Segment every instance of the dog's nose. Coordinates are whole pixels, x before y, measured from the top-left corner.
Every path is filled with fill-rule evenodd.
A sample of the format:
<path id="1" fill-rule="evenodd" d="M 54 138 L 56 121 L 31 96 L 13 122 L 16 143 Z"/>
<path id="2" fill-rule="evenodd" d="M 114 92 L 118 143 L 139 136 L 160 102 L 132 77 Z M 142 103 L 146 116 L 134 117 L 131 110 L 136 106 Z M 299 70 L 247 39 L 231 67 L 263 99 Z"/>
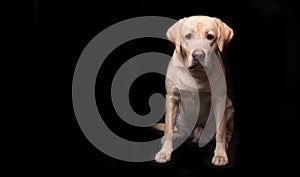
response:
<path id="1" fill-rule="evenodd" d="M 192 54 L 193 59 L 196 60 L 200 61 L 205 59 L 205 55 L 206 55 L 204 51 L 200 49 L 196 49 L 198 50 L 195 50 Z"/>

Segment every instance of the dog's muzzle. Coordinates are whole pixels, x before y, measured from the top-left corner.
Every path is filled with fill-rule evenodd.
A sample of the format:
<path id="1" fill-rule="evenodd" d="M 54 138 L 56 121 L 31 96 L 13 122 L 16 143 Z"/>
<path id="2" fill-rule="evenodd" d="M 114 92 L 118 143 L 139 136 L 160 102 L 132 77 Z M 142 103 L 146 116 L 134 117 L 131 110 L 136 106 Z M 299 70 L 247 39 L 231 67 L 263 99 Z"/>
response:
<path id="1" fill-rule="evenodd" d="M 188 67 L 190 69 L 194 69 L 196 67 L 201 67 L 201 64 L 203 64 L 205 59 L 206 55 L 204 51 L 200 49 L 196 49 L 192 54 L 192 61 Z"/>

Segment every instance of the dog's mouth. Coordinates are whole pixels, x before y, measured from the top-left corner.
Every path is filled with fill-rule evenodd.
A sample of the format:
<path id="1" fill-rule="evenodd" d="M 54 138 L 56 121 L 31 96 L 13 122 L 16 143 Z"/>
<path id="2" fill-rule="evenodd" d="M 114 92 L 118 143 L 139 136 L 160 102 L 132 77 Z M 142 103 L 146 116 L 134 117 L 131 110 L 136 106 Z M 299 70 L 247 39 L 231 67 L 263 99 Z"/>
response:
<path id="1" fill-rule="evenodd" d="M 198 60 L 193 60 L 192 64 L 189 66 L 188 65 L 188 69 L 191 71 L 198 70 L 203 70 L 204 68 L 203 67 Z"/>

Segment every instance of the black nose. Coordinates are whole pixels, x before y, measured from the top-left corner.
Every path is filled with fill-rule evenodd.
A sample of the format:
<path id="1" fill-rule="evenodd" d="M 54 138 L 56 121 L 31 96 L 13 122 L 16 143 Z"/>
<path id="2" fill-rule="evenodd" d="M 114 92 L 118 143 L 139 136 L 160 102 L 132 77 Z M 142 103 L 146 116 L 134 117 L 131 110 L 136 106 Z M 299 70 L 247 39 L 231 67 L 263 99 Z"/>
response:
<path id="1" fill-rule="evenodd" d="M 204 60 L 206 55 L 204 51 L 200 49 L 195 50 L 192 54 L 192 56 L 194 60 L 198 60 L 199 61 Z"/>

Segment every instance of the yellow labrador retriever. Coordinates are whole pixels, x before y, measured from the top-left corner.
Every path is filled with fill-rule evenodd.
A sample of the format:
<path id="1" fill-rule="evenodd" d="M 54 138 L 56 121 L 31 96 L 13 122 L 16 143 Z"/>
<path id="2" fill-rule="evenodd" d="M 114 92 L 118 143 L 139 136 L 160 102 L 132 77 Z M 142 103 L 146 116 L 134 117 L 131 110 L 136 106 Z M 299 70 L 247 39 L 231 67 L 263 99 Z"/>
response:
<path id="1" fill-rule="evenodd" d="M 211 100 L 211 90 L 209 80 L 203 68 L 204 67 L 209 67 L 210 56 L 208 53 L 208 48 L 214 52 L 221 63 L 224 74 L 225 72 L 221 56 L 221 54 L 224 48 L 233 37 L 233 30 L 224 23 L 220 19 L 206 16 L 192 16 L 190 17 L 181 19 L 168 29 L 167 34 L 168 39 L 175 44 L 175 50 L 169 65 L 168 70 L 176 70 L 174 76 L 182 82 L 183 88 L 189 86 L 189 80 L 184 78 L 185 76 L 181 73 L 186 73 L 194 79 L 196 83 L 198 93 L 201 97 L 200 105 L 201 107 L 198 120 L 191 136 L 193 138 L 193 142 L 198 142 L 202 131 L 203 130 L 210 110 Z M 226 95 L 226 105 L 223 118 L 216 131 L 215 140 L 216 138 L 216 146 L 214 152 L 214 156 L 212 159 L 212 164 L 219 166 L 225 165 L 229 162 L 226 151 L 233 132 L 233 109 L 231 100 Z M 179 87 L 172 80 L 166 77 L 165 85 L 167 94 L 166 97 L 166 109 L 165 124 L 157 124 L 153 127 L 164 131 L 164 135 L 173 135 L 176 118 L 181 109 L 180 106 L 182 106 Z M 155 157 L 156 162 L 163 163 L 170 161 L 173 148 L 173 138 L 163 138 L 162 147 Z M 197 45 L 200 40 L 206 43 L 203 45 Z M 175 67 L 176 63 L 178 63 L 183 67 Z"/>

